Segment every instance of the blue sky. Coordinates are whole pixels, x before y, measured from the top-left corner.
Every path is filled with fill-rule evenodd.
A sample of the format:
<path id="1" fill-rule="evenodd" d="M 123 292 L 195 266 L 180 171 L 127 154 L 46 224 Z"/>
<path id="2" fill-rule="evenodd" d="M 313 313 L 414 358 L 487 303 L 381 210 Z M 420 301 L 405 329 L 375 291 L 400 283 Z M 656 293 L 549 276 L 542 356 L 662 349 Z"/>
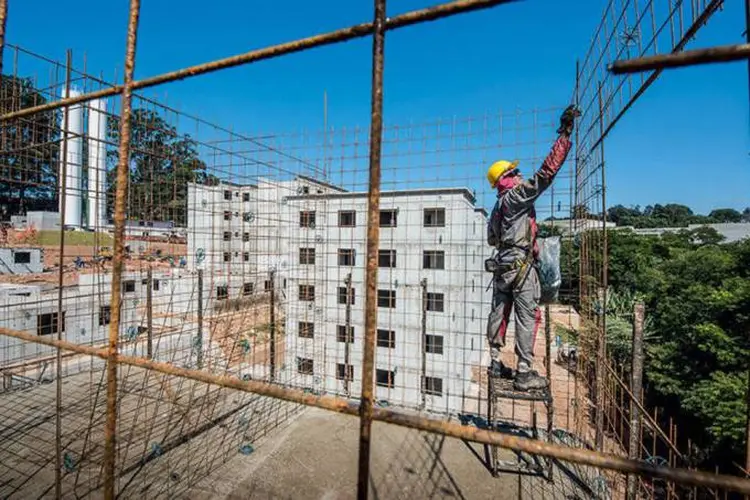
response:
<path id="1" fill-rule="evenodd" d="M 576 58 L 584 56 L 606 1 L 555 2 L 548 0 L 519 2 L 387 34 L 384 104 L 387 123 L 419 122 L 440 117 L 473 116 L 500 109 L 504 110 L 563 107 L 572 95 Z M 687 204 L 700 213 L 724 205 L 740 209 L 750 205 L 750 147 L 747 67 L 742 62 L 669 71 L 662 76 L 617 126 L 606 143 L 608 203 L 629 205 L 674 202 Z M 368 126 L 371 40 L 364 39 L 196 78 L 147 92 L 173 106 L 248 134 L 321 129 L 323 122 L 323 92 L 327 90 L 329 124 L 335 127 Z M 252 2 L 216 0 L 209 3 L 187 0 L 181 2 L 143 1 L 135 77 L 141 78 L 213 59 L 369 20 L 373 15 L 370 1 L 323 1 Z M 65 48 L 73 48 L 79 66 L 85 51 L 88 71 L 110 78 L 121 75 L 128 2 L 78 0 L 74 9 L 61 2 L 10 2 L 7 41 L 57 59 L 64 59 Z M 741 2 L 728 2 L 701 32 L 690 47 L 741 42 L 744 28 Z M 390 16 L 432 4 L 423 0 L 389 1 Z M 480 190 L 486 166 L 478 163 L 475 173 Z M 465 171 L 464 178 L 474 178 L 474 172 Z"/>

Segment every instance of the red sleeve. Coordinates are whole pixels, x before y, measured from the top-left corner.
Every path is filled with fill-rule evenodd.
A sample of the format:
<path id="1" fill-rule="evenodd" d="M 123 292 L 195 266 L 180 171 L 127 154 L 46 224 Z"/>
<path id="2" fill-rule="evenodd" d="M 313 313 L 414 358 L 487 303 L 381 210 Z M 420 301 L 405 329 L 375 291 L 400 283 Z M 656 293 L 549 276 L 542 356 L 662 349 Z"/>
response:
<path id="1" fill-rule="evenodd" d="M 557 138 L 552 147 L 550 152 L 544 161 L 541 167 L 537 170 L 532 178 L 521 183 L 512 190 L 507 202 L 515 207 L 526 208 L 531 207 L 537 198 L 550 186 L 556 175 L 564 163 L 571 148 L 571 140 L 567 137 L 562 135 Z"/>
<path id="2" fill-rule="evenodd" d="M 569 138 L 561 135 L 557 139 L 553 145 L 550 152 L 544 161 L 540 170 L 539 173 L 548 179 L 550 179 L 555 176 L 563 164 L 570 150 L 572 144 Z"/>

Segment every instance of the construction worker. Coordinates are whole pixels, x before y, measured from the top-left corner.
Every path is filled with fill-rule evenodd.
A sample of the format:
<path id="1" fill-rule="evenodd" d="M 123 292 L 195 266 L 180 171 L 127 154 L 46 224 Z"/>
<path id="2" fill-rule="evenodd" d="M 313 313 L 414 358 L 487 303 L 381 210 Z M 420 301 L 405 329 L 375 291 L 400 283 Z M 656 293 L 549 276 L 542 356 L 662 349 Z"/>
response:
<path id="1" fill-rule="evenodd" d="M 493 289 L 492 308 L 488 319 L 487 332 L 491 353 L 491 362 L 488 372 L 492 377 L 513 377 L 515 390 L 524 391 L 547 388 L 548 380 L 532 369 L 534 343 L 541 318 L 538 304 L 541 292 L 538 273 L 535 264 L 538 251 L 536 239 L 537 231 L 536 216 L 534 203 L 551 184 L 566 158 L 571 147 L 570 136 L 573 130 L 575 118 L 581 114 L 574 106 L 568 106 L 560 118 L 559 135 L 539 170 L 528 180 L 524 180 L 517 168 L 519 162 L 502 160 L 494 163 L 488 169 L 487 178 L 491 186 L 497 190 L 497 201 L 489 218 L 487 239 L 488 244 L 496 248 L 497 253 L 485 263 L 486 270 L 493 273 Z M 500 351 L 503 346 L 512 308 L 515 316 L 515 352 L 517 356 L 517 368 L 515 372 L 500 362 Z"/>

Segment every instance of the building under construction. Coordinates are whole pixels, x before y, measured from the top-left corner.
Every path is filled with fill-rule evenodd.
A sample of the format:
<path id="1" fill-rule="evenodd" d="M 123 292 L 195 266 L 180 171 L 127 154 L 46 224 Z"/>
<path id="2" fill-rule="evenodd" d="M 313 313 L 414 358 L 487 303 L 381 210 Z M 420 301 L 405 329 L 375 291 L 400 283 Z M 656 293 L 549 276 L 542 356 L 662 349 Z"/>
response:
<path id="1" fill-rule="evenodd" d="M 140 1 L 131 0 L 123 82 L 110 82 L 83 71 L 69 50 L 66 61 L 51 59 L 5 41 L 9 2 L 0 0 L 0 181 L 6 184 L 0 282 L 0 497 L 293 498 L 724 498 L 750 493 L 749 478 L 696 469 L 677 426 L 642 401 L 643 307 L 636 303 L 632 313 L 632 364 L 615 363 L 606 346 L 607 240 L 605 142 L 617 123 L 667 66 L 707 60 L 684 49 L 723 7 L 720 0 L 608 2 L 591 44 L 575 67 L 572 99 L 583 112 L 573 137 L 574 148 L 552 187 L 536 202 L 538 221 L 572 249 L 561 256 L 576 275 L 564 276 L 558 300 L 543 307 L 541 337 L 534 345 L 536 369 L 551 382 L 548 389 L 523 393 L 488 377 L 489 353 L 485 332 L 491 299 L 484 262 L 493 251 L 486 243 L 487 210 L 496 196 L 475 168 L 501 156 L 540 166 L 555 138 L 562 105 L 396 125 L 383 119 L 383 43 L 388 32 L 456 15 L 481 16 L 486 8 L 504 9 L 505 0 L 457 0 L 416 11 L 386 15 L 384 0 L 376 0 L 373 21 L 139 80 L 133 79 Z M 246 135 L 145 96 L 146 89 L 270 58 L 364 37 L 372 38 L 372 121 L 364 128 L 325 129 L 316 134 Z M 513 343 L 515 325 L 511 321 L 507 342 Z M 650 73 L 637 72 L 639 60 Z"/>

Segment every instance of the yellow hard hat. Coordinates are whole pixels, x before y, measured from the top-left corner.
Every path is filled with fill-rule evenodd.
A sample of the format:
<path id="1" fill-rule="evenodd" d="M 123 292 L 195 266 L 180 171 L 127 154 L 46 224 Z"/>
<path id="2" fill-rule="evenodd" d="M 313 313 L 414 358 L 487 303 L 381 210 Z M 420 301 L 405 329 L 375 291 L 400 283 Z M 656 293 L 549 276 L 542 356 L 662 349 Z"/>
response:
<path id="1" fill-rule="evenodd" d="M 498 180 L 503 176 L 517 167 L 519 162 L 518 160 L 513 161 L 501 160 L 492 164 L 489 168 L 487 174 L 487 178 L 490 184 L 490 186 L 494 188 Z"/>

